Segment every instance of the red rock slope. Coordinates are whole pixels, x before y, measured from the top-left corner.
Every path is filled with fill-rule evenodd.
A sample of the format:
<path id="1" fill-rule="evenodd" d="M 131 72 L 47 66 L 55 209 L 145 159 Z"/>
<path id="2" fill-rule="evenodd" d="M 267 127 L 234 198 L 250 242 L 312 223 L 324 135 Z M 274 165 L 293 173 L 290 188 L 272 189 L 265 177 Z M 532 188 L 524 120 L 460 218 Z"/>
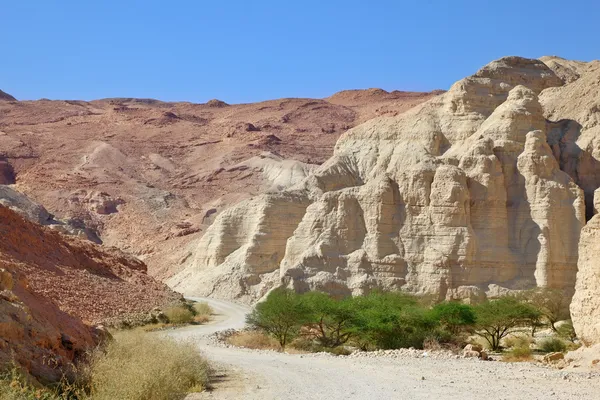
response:
<path id="1" fill-rule="evenodd" d="M 146 274 L 146 267 L 144 263 L 117 250 L 96 245 L 92 243 L 66 236 L 28 221 L 7 208 L 0 205 L 0 267 L 16 271 L 27 276 L 31 290 L 55 302 L 61 310 L 90 323 L 98 323 L 108 318 L 131 313 L 145 312 L 180 298 L 178 295 Z"/>

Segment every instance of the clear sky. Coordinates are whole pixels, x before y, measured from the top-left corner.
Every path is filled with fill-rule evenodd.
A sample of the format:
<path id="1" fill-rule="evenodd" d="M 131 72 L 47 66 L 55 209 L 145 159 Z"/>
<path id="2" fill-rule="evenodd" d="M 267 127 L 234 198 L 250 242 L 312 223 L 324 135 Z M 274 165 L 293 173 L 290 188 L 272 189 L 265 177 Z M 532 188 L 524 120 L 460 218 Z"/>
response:
<path id="1" fill-rule="evenodd" d="M 201 102 L 215 97 L 231 103 L 248 102 L 283 97 L 324 97 L 343 89 L 379 87 L 388 90 L 419 90 L 446 89 L 455 81 L 472 73 L 491 60 L 507 55 L 534 57 L 554 55 L 587 61 L 600 58 L 600 0 L 457 0 L 453 1 L 431 0 L 394 1 L 380 0 L 188 0 L 36 0 L 3 0 L 0 5 L 0 33 L 1 37 L 0 88 L 20 99 L 92 99 L 108 97 L 143 97 Z"/>

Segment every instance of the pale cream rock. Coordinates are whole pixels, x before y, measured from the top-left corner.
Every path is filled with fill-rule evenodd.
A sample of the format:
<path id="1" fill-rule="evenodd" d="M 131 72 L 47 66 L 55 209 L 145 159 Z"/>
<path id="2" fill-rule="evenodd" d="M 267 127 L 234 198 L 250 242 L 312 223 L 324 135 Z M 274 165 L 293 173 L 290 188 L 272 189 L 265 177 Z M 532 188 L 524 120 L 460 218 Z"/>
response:
<path id="1" fill-rule="evenodd" d="M 353 128 L 339 139 L 332 158 L 308 175 L 303 181 L 279 194 L 268 194 L 244 202 L 220 214 L 191 253 L 183 271 L 168 283 L 186 293 L 255 301 L 277 285 L 286 285 L 300 291 L 318 289 L 337 295 L 360 294 L 376 288 L 405 290 L 413 293 L 437 295 L 441 299 L 463 298 L 474 301 L 493 295 L 536 286 L 556 287 L 572 291 L 577 265 L 578 234 L 585 221 L 584 195 L 567 173 L 563 173 L 545 136 L 554 126 L 547 123 L 538 95 L 551 87 L 563 85 L 563 81 L 541 61 L 509 57 L 490 63 L 475 74 L 458 82 L 446 93 L 394 118 L 379 118 Z"/>

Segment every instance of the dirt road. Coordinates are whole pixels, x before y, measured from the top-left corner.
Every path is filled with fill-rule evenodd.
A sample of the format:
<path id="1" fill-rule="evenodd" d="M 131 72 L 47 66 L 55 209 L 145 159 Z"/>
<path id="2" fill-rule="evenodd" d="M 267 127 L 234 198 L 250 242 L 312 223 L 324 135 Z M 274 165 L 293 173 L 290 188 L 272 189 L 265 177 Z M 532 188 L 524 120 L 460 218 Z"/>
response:
<path id="1" fill-rule="evenodd" d="M 473 399 L 477 398 L 494 399 L 600 399 L 600 376 L 586 372 L 559 371 L 527 363 L 509 363 L 459 359 L 405 358 L 395 359 L 386 357 L 360 358 L 337 357 L 326 355 L 294 355 L 263 351 L 256 351 L 216 346 L 207 336 L 219 330 L 243 327 L 247 308 L 224 301 L 209 299 L 195 299 L 209 302 L 218 315 L 213 324 L 183 328 L 170 332 L 170 336 L 184 340 L 193 340 L 199 348 L 217 367 L 220 378 L 213 391 L 189 396 L 188 400 L 209 399 L 247 399 L 276 400 L 313 399 L 343 400 L 376 399 Z"/>

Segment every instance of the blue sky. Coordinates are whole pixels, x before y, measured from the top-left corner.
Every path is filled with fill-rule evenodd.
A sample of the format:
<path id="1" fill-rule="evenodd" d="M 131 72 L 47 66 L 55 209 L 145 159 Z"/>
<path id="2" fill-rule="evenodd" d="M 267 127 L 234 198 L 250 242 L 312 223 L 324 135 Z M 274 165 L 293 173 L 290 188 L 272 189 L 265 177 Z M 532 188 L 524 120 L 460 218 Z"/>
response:
<path id="1" fill-rule="evenodd" d="M 0 88 L 20 99 L 91 99 L 109 97 L 143 97 L 200 102 L 216 97 L 231 103 L 249 102 L 282 97 L 324 97 L 342 89 L 380 87 L 389 90 L 429 90 L 448 87 L 455 81 L 472 73 L 487 62 L 505 55 L 537 57 L 547 54 L 582 60 L 600 59 L 600 3 L 596 0 L 545 0 L 450 1 L 432 0 L 397 1 L 311 0 L 295 1 L 253 0 L 172 1 L 102 0 L 97 1 L 71 0 L 4 0 L 0 6 L 2 60 L 0 64 Z"/>

